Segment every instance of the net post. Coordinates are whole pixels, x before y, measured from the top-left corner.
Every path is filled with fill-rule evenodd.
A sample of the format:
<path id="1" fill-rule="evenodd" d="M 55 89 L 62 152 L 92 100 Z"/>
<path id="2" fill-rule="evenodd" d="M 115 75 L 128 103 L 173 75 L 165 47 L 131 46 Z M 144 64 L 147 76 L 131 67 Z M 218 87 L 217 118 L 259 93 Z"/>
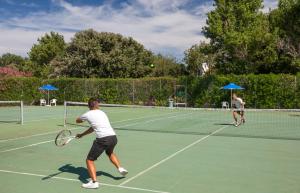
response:
<path id="1" fill-rule="evenodd" d="M 20 116 L 21 120 L 20 121 L 22 126 L 24 123 L 23 110 L 24 104 L 23 106 L 23 101 L 20 101 L 20 108 L 21 108 L 20 112 Z"/>

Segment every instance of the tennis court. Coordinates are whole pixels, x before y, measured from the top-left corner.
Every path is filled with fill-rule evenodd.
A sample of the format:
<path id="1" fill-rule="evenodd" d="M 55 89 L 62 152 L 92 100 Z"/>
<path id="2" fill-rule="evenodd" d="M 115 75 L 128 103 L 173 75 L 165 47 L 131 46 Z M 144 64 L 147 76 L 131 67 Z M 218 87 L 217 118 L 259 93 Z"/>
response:
<path id="1" fill-rule="evenodd" d="M 55 136 L 64 125 L 64 106 L 50 107 L 24 106 L 24 125 L 20 124 L 15 120 L 6 117 L 18 117 L 18 111 L 5 107 L 0 108 L 0 172 L 0 192 L 19 193 L 29 192 L 34 193 L 74 192 L 94 192 L 119 193 L 149 192 L 196 193 L 200 192 L 211 193 L 284 193 L 293 193 L 300 192 L 300 115 L 299 111 L 285 111 L 255 110 L 246 112 L 246 123 L 238 127 L 233 127 L 231 111 L 226 110 L 149 108 L 103 107 L 118 135 L 118 143 L 116 152 L 122 164 L 130 173 L 123 179 L 105 155 L 101 156 L 96 163 L 98 179 L 102 186 L 96 190 L 86 190 L 79 186 L 89 178 L 85 164 L 85 158 L 95 135 L 90 135 L 78 140 L 74 140 L 62 148 L 55 146 L 54 141 Z M 81 132 L 87 127 L 74 124 L 74 119 L 88 108 L 80 106 L 70 107 L 66 121 L 68 127 L 74 133 Z"/>

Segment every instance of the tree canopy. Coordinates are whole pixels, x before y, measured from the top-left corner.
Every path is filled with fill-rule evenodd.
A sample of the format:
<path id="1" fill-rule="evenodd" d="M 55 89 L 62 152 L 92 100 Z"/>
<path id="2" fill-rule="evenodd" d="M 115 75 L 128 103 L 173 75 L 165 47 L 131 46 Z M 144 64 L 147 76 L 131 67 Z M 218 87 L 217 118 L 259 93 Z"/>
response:
<path id="1" fill-rule="evenodd" d="M 276 63 L 277 58 L 276 49 L 276 44 L 278 37 L 276 31 L 270 33 L 268 19 L 260 10 L 262 7 L 262 0 L 250 0 L 252 1 L 244 0 L 216 0 L 216 9 L 212 11 L 208 14 L 207 25 L 203 30 L 205 36 L 211 40 L 211 45 L 214 47 L 215 51 L 220 53 L 217 57 L 216 69 L 220 73 L 231 73 L 240 74 L 266 72 L 272 69 L 267 66 Z"/>
<path id="2" fill-rule="evenodd" d="M 121 78 L 131 77 L 136 78 L 146 76 L 152 71 L 150 65 L 153 60 L 153 54 L 149 51 L 145 49 L 143 45 L 139 43 L 130 37 L 124 37 L 119 34 L 104 32 L 97 32 L 91 29 L 76 33 L 74 37 L 66 48 L 66 52 L 64 56 L 52 62 L 52 66 L 54 67 L 54 74 L 59 75 L 63 75 L 73 77 L 89 77 L 112 78 L 123 77 Z"/>
<path id="3" fill-rule="evenodd" d="M 179 64 L 174 57 L 170 56 L 164 56 L 160 54 L 153 56 L 152 73 L 149 75 L 155 77 L 170 76 L 175 77 L 185 75 L 187 74 L 185 65 L 183 64 Z"/>
<path id="4" fill-rule="evenodd" d="M 279 0 L 279 7 L 268 13 L 261 12 L 263 0 L 215 0 L 215 9 L 208 13 L 207 24 L 203 29 L 203 33 L 210 41 L 209 45 L 205 46 L 202 44 L 192 46 L 185 54 L 185 60 L 191 73 L 195 75 L 195 68 L 208 58 L 209 54 L 213 60 L 209 60 L 211 71 L 221 74 L 226 74 L 230 73 L 237 74 L 246 74 L 253 73 L 257 74 L 276 73 L 296 73 L 300 71 L 300 62 L 299 58 L 300 48 L 300 0 Z M 205 50 L 203 47 L 211 48 Z"/>
<path id="5" fill-rule="evenodd" d="M 31 62 L 32 68 L 33 71 L 35 76 L 47 77 L 51 71 L 52 70 L 50 65 L 49 65 L 51 61 L 58 57 L 62 57 L 63 56 L 65 52 L 66 44 L 63 36 L 55 32 L 50 32 L 50 34 L 46 33 L 45 35 L 38 39 L 38 43 L 33 45 L 29 53 L 28 54 Z"/>
<path id="6" fill-rule="evenodd" d="M 209 68 L 208 74 L 257 74 L 280 73 L 297 74 L 300 70 L 300 0 L 278 0 L 278 7 L 266 13 L 262 12 L 263 0 L 214 0 L 215 9 L 207 14 L 206 26 L 202 28 L 202 32 L 209 42 L 202 42 L 193 45 L 184 52 L 183 64 L 175 58 L 153 53 L 131 37 L 126 37 L 116 33 L 100 32 L 90 29 L 77 32 L 69 43 L 65 42 L 63 36 L 55 32 L 50 32 L 39 38 L 28 53 L 29 58 L 24 58 L 10 53 L 4 54 L 0 57 L 0 66 L 9 66 L 21 71 L 29 72 L 38 77 L 74 77 L 121 78 L 136 78 L 150 76 L 173 76 L 190 75 L 197 76 L 203 74 L 202 70 L 204 62 Z"/>

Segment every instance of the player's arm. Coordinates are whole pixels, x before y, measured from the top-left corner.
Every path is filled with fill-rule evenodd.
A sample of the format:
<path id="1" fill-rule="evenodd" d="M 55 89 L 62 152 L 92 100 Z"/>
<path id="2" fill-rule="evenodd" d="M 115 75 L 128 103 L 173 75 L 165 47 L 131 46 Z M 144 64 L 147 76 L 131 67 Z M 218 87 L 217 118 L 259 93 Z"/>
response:
<path id="1" fill-rule="evenodd" d="M 246 108 L 245 107 L 245 102 L 242 102 L 242 109 Z"/>
<path id="2" fill-rule="evenodd" d="M 76 135 L 76 138 L 80 138 L 93 132 L 94 131 L 92 127 L 89 128 L 85 131 L 83 133 L 79 134 Z"/>
<path id="3" fill-rule="evenodd" d="M 237 99 L 237 100 L 239 104 L 239 109 L 241 109 L 239 110 L 244 109 L 244 103 L 242 99 L 240 98 Z"/>
<path id="4" fill-rule="evenodd" d="M 79 116 L 76 120 L 76 123 L 82 123 L 83 121 Z"/>
<path id="5" fill-rule="evenodd" d="M 245 103 L 242 99 L 241 102 L 241 106 L 243 110 L 245 107 Z"/>

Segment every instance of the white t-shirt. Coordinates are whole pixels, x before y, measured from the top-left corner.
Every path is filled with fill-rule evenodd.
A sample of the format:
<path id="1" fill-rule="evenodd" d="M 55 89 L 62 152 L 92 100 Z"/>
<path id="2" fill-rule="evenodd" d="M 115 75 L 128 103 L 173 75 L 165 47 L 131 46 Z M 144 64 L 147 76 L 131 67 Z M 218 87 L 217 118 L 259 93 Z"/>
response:
<path id="1" fill-rule="evenodd" d="M 83 121 L 87 121 L 91 126 L 94 130 L 97 138 L 102 138 L 104 137 L 116 135 L 116 134 L 112 127 L 106 114 L 102 111 L 98 109 L 96 110 L 91 110 L 87 112 L 80 116 L 80 119 Z"/>
<path id="2" fill-rule="evenodd" d="M 244 104 L 245 104 L 241 98 L 235 98 L 237 99 L 233 101 L 233 103 L 236 109 L 244 109 Z"/>

